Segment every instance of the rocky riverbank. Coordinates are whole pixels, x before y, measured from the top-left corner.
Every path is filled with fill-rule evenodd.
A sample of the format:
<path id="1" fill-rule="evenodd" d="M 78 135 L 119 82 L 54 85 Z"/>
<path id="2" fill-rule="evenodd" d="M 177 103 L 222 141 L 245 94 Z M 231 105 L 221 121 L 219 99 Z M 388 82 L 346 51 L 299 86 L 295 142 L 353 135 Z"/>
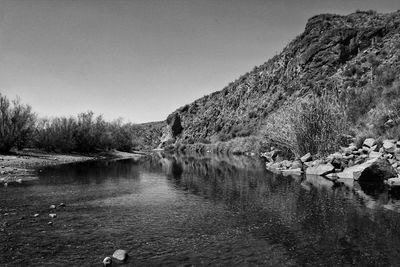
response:
<path id="1" fill-rule="evenodd" d="M 66 154 L 50 153 L 38 150 L 24 150 L 20 151 L 16 151 L 11 155 L 0 155 L 0 184 L 2 183 L 6 186 L 10 183 L 16 182 L 19 183 L 38 179 L 36 173 L 43 167 L 70 163 L 104 159 L 118 159 L 133 158 L 137 159 L 143 156 L 143 154 L 122 152 L 118 151 L 112 151 L 88 155 Z"/>
<path id="2" fill-rule="evenodd" d="M 266 159 L 266 168 L 274 172 L 280 172 L 288 174 L 302 174 L 319 176 L 323 179 L 327 179 L 339 183 L 346 183 L 354 181 L 373 183 L 387 183 L 390 188 L 400 186 L 400 141 L 396 140 L 386 140 L 379 142 L 372 138 L 367 138 L 358 148 L 353 142 L 347 147 L 342 147 L 341 150 L 326 157 L 316 157 L 308 153 L 300 158 L 293 160 L 287 160 L 283 158 L 281 151 L 274 149 L 268 152 L 262 153 L 261 156 Z"/>

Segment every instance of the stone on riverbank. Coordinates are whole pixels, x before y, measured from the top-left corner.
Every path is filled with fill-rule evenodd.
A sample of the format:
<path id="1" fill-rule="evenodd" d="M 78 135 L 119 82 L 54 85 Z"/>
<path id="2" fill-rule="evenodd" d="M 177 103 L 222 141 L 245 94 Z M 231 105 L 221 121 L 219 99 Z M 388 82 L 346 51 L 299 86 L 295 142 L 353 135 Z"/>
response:
<path id="1" fill-rule="evenodd" d="M 306 163 L 304 162 L 308 162 L 312 160 L 312 157 L 310 153 L 305 154 L 303 157 L 300 158 L 301 162 Z"/>
<path id="2" fill-rule="evenodd" d="M 365 146 L 369 148 L 370 148 L 375 144 L 376 140 L 373 138 L 368 138 L 364 140 L 363 145 L 364 146 Z"/>
<path id="3" fill-rule="evenodd" d="M 378 158 L 382 157 L 383 154 L 379 152 L 371 151 L 369 154 L 369 158 Z"/>
<path id="4" fill-rule="evenodd" d="M 306 174 L 309 175 L 317 175 L 322 176 L 332 172 L 336 169 L 335 168 L 332 164 L 328 163 L 329 164 L 319 164 L 315 166 L 307 168 L 306 170 Z"/>
<path id="5" fill-rule="evenodd" d="M 398 177 L 394 178 L 392 178 L 388 179 L 387 184 L 391 187 L 396 187 L 400 186 L 400 178 Z"/>
<path id="6" fill-rule="evenodd" d="M 385 159 L 374 158 L 367 161 L 361 164 L 347 168 L 342 172 L 336 174 L 341 179 L 352 179 L 357 180 L 360 182 L 382 182 L 390 178 L 398 176 L 396 170 L 391 166 L 389 162 Z"/>
<path id="7" fill-rule="evenodd" d="M 385 152 L 390 153 L 394 153 L 396 149 L 396 145 L 393 141 L 389 140 L 385 140 L 384 142 L 383 140 L 383 146 L 382 146 Z"/>

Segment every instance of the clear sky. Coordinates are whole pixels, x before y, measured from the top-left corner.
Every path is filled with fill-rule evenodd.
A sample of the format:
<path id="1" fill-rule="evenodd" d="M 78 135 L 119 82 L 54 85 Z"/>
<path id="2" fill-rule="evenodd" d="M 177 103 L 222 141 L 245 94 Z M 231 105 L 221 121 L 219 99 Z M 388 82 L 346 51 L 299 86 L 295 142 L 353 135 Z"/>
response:
<path id="1" fill-rule="evenodd" d="M 327 1 L 307 0 L 97 0 L 0 0 L 0 92 L 12 97 L 20 96 L 24 102 L 31 104 L 36 112 L 42 116 L 67 115 L 89 110 L 102 114 L 108 119 L 122 117 L 131 122 L 144 122 L 162 120 L 177 108 L 209 93 L 219 90 L 242 74 L 261 64 L 280 51 L 289 41 L 302 32 L 308 18 L 319 13 L 349 14 L 358 9 L 374 9 L 380 12 L 400 10 L 400 0 L 331 0 Z"/>

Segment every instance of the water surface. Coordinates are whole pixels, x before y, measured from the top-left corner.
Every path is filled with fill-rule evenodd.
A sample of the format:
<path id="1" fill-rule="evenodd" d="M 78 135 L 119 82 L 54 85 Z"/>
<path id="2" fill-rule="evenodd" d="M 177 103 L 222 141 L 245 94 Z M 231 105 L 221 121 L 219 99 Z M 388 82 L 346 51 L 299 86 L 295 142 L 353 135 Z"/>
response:
<path id="1" fill-rule="evenodd" d="M 50 167 L 43 170 L 38 181 L 0 188 L 0 266 L 100 266 L 103 258 L 119 248 L 127 249 L 131 257 L 127 265 L 144 266 L 166 265 L 197 266 L 211 265 L 226 266 L 336 266 L 340 265 L 377 266 L 400 266 L 400 218 L 398 201 L 381 188 L 362 186 L 351 187 L 334 185 L 330 182 L 317 177 L 297 177 L 276 175 L 266 171 L 262 163 L 255 158 L 239 157 L 229 158 L 217 157 L 155 156 L 138 162 L 131 160 L 91 162 Z M 67 206 L 51 211 L 48 206 L 64 202 Z M 52 219 L 47 215 L 51 212 L 57 213 L 57 218 Z M 36 213 L 40 213 L 40 217 L 32 217 Z"/>

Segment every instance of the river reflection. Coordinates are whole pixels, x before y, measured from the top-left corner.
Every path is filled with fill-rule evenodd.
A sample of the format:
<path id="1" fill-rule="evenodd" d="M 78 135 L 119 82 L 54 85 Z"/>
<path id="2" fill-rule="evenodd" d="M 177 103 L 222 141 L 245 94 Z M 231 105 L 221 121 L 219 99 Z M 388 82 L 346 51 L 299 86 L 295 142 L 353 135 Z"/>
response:
<path id="1" fill-rule="evenodd" d="M 132 266 L 177 265 L 262 266 L 338 266 L 347 265 L 370 266 L 400 266 L 400 214 L 396 212 L 400 207 L 399 201 L 383 189 L 364 185 L 347 185 L 339 186 L 318 177 L 284 176 L 267 172 L 262 161 L 255 158 L 234 156 L 234 157 L 171 155 L 158 154 L 139 161 L 130 160 L 90 162 L 48 168 L 39 173 L 40 179 L 34 183 L 0 189 L 0 239 L 0 266 L 28 265 L 53 266 L 62 265 L 91 266 L 99 263 L 116 248 L 128 249 L 131 257 L 127 264 Z M 58 216 L 51 228 L 47 224 L 48 205 L 61 202 L 67 203 L 66 209 L 57 209 Z M 37 218 L 30 216 L 37 212 L 44 215 Z M 22 215 L 28 219 L 19 220 Z"/>

